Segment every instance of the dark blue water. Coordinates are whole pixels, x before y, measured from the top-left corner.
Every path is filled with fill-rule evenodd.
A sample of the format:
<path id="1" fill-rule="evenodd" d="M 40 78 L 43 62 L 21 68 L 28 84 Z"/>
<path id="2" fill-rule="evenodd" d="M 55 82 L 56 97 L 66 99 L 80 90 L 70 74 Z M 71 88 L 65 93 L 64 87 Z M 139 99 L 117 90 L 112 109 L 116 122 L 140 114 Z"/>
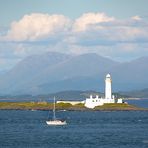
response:
<path id="1" fill-rule="evenodd" d="M 135 105 L 139 107 L 146 108 L 148 108 L 148 99 L 141 99 L 139 100 L 127 100 L 128 103 L 131 104 Z"/>
<path id="2" fill-rule="evenodd" d="M 58 127 L 51 127 L 45 124 L 48 113 L 47 111 L 16 111 L 0 110 L 0 148 L 33 148 L 148 148 L 148 112 L 144 111 L 125 111 L 103 112 L 98 111 L 93 112 L 89 111 L 89 112 L 68 111 L 62 112 L 57 112 L 57 116 L 61 118 L 61 117 L 66 119 L 68 123 L 68 126 Z"/>

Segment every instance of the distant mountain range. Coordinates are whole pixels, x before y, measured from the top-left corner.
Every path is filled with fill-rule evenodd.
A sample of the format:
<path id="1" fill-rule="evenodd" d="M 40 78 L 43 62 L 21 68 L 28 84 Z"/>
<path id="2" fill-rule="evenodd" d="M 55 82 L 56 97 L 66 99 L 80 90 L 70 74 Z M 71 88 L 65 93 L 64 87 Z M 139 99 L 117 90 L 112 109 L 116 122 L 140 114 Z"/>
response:
<path id="1" fill-rule="evenodd" d="M 94 98 L 97 94 L 100 97 L 104 97 L 104 93 L 99 92 L 90 90 L 84 91 L 76 90 L 78 91 L 74 90 L 69 90 L 67 91 L 63 91 L 49 94 L 35 95 L 12 95 L 0 96 L 0 101 L 6 100 L 4 101 L 8 102 L 7 101 L 9 102 L 14 101 L 52 101 L 53 103 L 53 98 L 56 97 L 56 100 L 82 100 L 80 101 L 87 99 L 85 98 L 89 98 L 91 94 Z M 120 93 L 114 93 L 112 94 L 116 97 L 122 97 L 126 98 L 129 96 L 118 94 Z"/>
<path id="2" fill-rule="evenodd" d="M 20 62 L 14 67 L 9 71 L 2 75 L 0 75 L 0 95 L 13 94 L 29 94 L 33 95 L 54 93 L 56 92 L 68 90 L 93 90 L 101 92 L 104 92 L 104 79 L 106 74 L 109 73 L 111 74 L 113 82 L 113 90 L 117 92 L 118 91 L 128 91 L 132 90 L 148 88 L 148 57 L 143 57 L 129 62 L 123 63 L 117 62 L 107 58 L 98 55 L 93 53 L 86 54 L 80 55 L 70 55 L 59 53 L 54 52 L 50 52 L 40 55 L 33 55 L 26 58 Z"/>
<path id="3" fill-rule="evenodd" d="M 122 95 L 126 95 L 130 97 L 141 98 L 148 98 L 148 88 L 140 90 L 129 91 L 127 92 L 118 92 Z"/>

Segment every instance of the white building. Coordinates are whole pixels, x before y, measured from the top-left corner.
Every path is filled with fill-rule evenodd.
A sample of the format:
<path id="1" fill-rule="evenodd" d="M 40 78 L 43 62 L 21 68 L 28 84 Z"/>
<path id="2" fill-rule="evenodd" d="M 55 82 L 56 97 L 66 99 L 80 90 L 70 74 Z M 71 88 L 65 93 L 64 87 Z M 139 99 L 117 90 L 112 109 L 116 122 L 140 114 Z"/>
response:
<path id="1" fill-rule="evenodd" d="M 111 99 L 112 97 L 112 93 L 111 84 L 112 82 L 110 74 L 108 74 L 106 75 L 105 84 L 105 98 L 107 99 Z"/>
<path id="2" fill-rule="evenodd" d="M 111 89 L 112 80 L 110 74 L 107 74 L 105 80 L 105 97 L 103 98 L 99 98 L 97 95 L 94 99 L 91 94 L 90 97 L 91 98 L 86 98 L 85 102 L 85 106 L 89 108 L 94 108 L 96 106 L 101 106 L 105 103 L 123 103 L 122 99 L 115 99 L 113 95 L 112 94 L 112 87 Z"/>

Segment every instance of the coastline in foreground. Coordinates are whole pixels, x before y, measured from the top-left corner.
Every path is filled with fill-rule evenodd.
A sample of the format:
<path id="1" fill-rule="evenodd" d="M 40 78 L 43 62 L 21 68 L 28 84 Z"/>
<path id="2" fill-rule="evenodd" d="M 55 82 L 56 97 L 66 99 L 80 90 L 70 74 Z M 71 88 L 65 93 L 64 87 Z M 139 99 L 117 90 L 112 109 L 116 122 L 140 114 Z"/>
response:
<path id="1" fill-rule="evenodd" d="M 110 103 L 112 104 L 105 104 L 102 106 L 98 106 L 93 109 L 89 109 L 84 106 L 84 104 L 79 103 L 81 104 L 72 105 L 69 103 L 60 103 L 56 104 L 56 110 L 61 110 L 78 111 L 89 111 L 87 110 L 94 111 L 126 111 L 142 111 L 140 110 L 148 111 L 148 109 L 137 107 L 133 105 L 129 104 L 121 103 L 123 104 Z M 52 110 L 53 108 L 53 103 L 43 102 L 0 102 L 0 110 Z"/>

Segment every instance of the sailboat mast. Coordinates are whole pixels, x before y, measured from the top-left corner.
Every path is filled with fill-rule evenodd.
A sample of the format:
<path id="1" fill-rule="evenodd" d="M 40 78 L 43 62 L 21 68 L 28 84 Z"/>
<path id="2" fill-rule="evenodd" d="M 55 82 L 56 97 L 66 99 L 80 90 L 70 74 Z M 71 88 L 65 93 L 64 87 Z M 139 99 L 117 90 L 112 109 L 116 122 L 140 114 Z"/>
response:
<path id="1" fill-rule="evenodd" d="M 53 115 L 53 119 L 55 120 L 56 119 L 55 112 L 55 96 L 54 98 L 54 102 Z"/>

